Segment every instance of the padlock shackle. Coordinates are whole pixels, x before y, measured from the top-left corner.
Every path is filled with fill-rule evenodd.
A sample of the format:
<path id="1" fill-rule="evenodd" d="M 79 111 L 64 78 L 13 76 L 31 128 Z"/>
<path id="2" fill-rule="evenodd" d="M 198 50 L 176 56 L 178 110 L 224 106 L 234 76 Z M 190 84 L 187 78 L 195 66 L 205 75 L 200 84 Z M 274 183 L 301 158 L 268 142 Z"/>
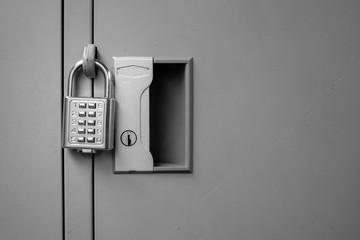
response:
<path id="1" fill-rule="evenodd" d="M 95 65 L 102 73 L 104 77 L 105 82 L 105 86 L 104 93 L 105 98 L 109 98 L 112 93 L 112 89 L 113 81 L 111 72 L 106 65 L 98 60 L 95 59 Z M 82 68 L 83 64 L 83 60 L 79 60 L 73 67 L 70 71 L 68 81 L 68 91 L 67 95 L 71 97 L 73 97 L 73 89 L 74 79 L 79 72 Z"/>

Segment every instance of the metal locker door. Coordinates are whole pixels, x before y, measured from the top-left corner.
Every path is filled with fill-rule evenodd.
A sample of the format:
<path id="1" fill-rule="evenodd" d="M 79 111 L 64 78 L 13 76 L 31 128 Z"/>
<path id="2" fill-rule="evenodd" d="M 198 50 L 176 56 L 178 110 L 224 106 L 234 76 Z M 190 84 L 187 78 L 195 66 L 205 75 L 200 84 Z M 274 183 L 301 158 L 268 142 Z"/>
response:
<path id="1" fill-rule="evenodd" d="M 80 154 L 75 151 L 64 149 L 64 231 L 65 239 L 87 240 L 93 238 L 93 164 L 94 156 L 91 154 Z M 77 61 L 81 59 L 84 47 L 93 41 L 92 20 L 92 8 L 93 2 L 90 0 L 80 0 L 72 1 L 68 0 L 63 2 L 63 14 L 64 18 L 63 29 L 63 37 L 64 41 L 63 52 L 64 63 L 63 72 L 64 78 L 63 80 L 64 88 L 67 89 L 69 71 Z M 76 93 L 80 96 L 91 97 L 93 92 L 92 81 L 84 77 L 80 77 L 76 82 L 75 89 Z M 64 90 L 63 96 L 67 95 L 65 90 Z"/>
<path id="2" fill-rule="evenodd" d="M 113 56 L 194 57 L 194 171 L 190 174 L 113 174 L 113 156 L 111 152 L 98 153 L 85 169 L 93 176 L 86 180 L 93 190 L 87 188 L 85 195 L 93 197 L 91 202 L 84 200 L 91 213 L 93 229 L 88 219 L 88 232 L 93 231 L 95 240 L 116 239 L 337 239 L 359 239 L 360 232 L 354 223 L 360 221 L 360 209 L 358 203 L 359 174 L 359 132 L 355 130 L 359 121 L 359 94 L 358 43 L 360 39 L 358 28 L 360 3 L 353 1 L 330 2 L 323 0 L 288 1 L 278 0 L 244 1 L 167 1 L 163 0 L 147 1 L 107 1 L 95 0 L 93 7 L 93 28 L 94 42 L 98 48 L 98 57 L 109 66 L 113 66 Z M 102 88 L 94 81 L 94 94 L 99 95 Z M 70 162 L 81 162 L 74 154 Z"/>
<path id="3" fill-rule="evenodd" d="M 58 240 L 63 239 L 62 228 L 62 151 L 59 147 L 61 128 L 61 90 L 62 86 L 61 73 L 61 3 L 57 1 L 17 1 L 5 0 L 0 2 L 0 71 L 1 75 L 0 102 L 0 239 L 19 239 L 40 240 L 51 239 Z"/>

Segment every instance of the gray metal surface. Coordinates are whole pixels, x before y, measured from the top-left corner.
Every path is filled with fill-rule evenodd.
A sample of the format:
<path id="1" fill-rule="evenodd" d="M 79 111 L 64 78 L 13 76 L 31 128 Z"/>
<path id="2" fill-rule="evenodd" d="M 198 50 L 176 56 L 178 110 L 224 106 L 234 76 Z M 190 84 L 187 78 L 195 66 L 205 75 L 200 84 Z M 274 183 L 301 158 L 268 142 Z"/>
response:
<path id="1" fill-rule="evenodd" d="M 87 240 L 92 239 L 93 224 L 92 197 L 92 163 L 92 154 L 85 154 L 77 153 L 76 150 L 64 149 L 64 176 L 65 190 L 64 194 L 65 206 L 65 239 L 70 240 Z M 65 0 L 64 5 L 64 89 L 67 89 L 67 78 L 70 70 L 77 61 L 81 59 L 82 55 L 82 49 L 91 42 L 92 37 L 91 20 L 91 0 L 79 0 L 75 1 L 69 0 Z M 91 97 L 92 90 L 92 81 L 81 75 L 75 85 L 75 92 L 77 96 Z M 104 87 L 100 91 L 103 94 Z M 64 96 L 66 95 L 66 91 L 64 91 Z"/>
<path id="2" fill-rule="evenodd" d="M 358 125 L 360 118 L 359 46 L 360 36 L 358 29 L 360 3 L 356 1 L 271 0 L 249 1 L 164 1 L 95 1 L 95 43 L 102 61 L 111 66 L 113 56 L 192 56 L 194 60 L 194 172 L 189 174 L 111 175 L 113 160 L 110 152 L 97 155 L 95 161 L 95 194 L 96 240 L 115 239 L 192 239 L 196 240 L 241 239 L 302 239 L 360 239 L 360 207 L 359 203 L 360 171 L 360 134 Z M 94 91 L 102 91 L 97 85 Z"/>
<path id="3" fill-rule="evenodd" d="M 25 1 L 4 0 L 0 2 L 0 71 L 1 75 L 0 100 L 0 239 L 5 240 L 19 239 L 38 240 L 43 240 L 47 239 L 62 240 L 62 164 L 60 143 L 61 109 L 61 41 L 61 3 L 55 0 Z"/>

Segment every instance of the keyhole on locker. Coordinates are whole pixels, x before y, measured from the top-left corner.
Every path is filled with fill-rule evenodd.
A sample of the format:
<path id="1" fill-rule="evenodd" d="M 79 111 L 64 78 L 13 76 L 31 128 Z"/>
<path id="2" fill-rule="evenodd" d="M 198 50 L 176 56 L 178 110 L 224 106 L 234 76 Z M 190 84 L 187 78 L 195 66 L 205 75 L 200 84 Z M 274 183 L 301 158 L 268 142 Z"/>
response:
<path id="1" fill-rule="evenodd" d="M 134 131 L 129 130 L 124 131 L 121 135 L 120 139 L 121 139 L 122 144 L 129 147 L 134 145 L 135 144 L 137 140 L 137 136 Z"/>

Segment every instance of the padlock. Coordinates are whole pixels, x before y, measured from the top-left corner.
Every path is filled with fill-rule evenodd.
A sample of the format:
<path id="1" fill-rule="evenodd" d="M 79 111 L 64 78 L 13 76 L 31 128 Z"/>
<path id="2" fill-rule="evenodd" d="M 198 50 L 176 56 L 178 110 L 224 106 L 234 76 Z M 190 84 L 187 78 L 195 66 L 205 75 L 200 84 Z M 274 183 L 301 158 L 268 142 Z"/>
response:
<path id="1" fill-rule="evenodd" d="M 114 146 L 114 130 L 115 104 L 115 99 L 113 96 L 113 86 L 114 82 L 110 71 L 106 65 L 95 59 L 95 65 L 103 74 L 105 81 L 104 97 L 73 97 L 73 88 L 74 80 L 82 69 L 82 65 L 83 61 L 81 60 L 74 65 L 69 74 L 68 83 L 68 91 L 67 95 L 64 99 L 63 118 L 63 127 L 62 144 L 63 148 L 69 148 L 78 149 L 79 152 L 90 153 L 94 153 L 98 150 L 111 150 Z"/>

